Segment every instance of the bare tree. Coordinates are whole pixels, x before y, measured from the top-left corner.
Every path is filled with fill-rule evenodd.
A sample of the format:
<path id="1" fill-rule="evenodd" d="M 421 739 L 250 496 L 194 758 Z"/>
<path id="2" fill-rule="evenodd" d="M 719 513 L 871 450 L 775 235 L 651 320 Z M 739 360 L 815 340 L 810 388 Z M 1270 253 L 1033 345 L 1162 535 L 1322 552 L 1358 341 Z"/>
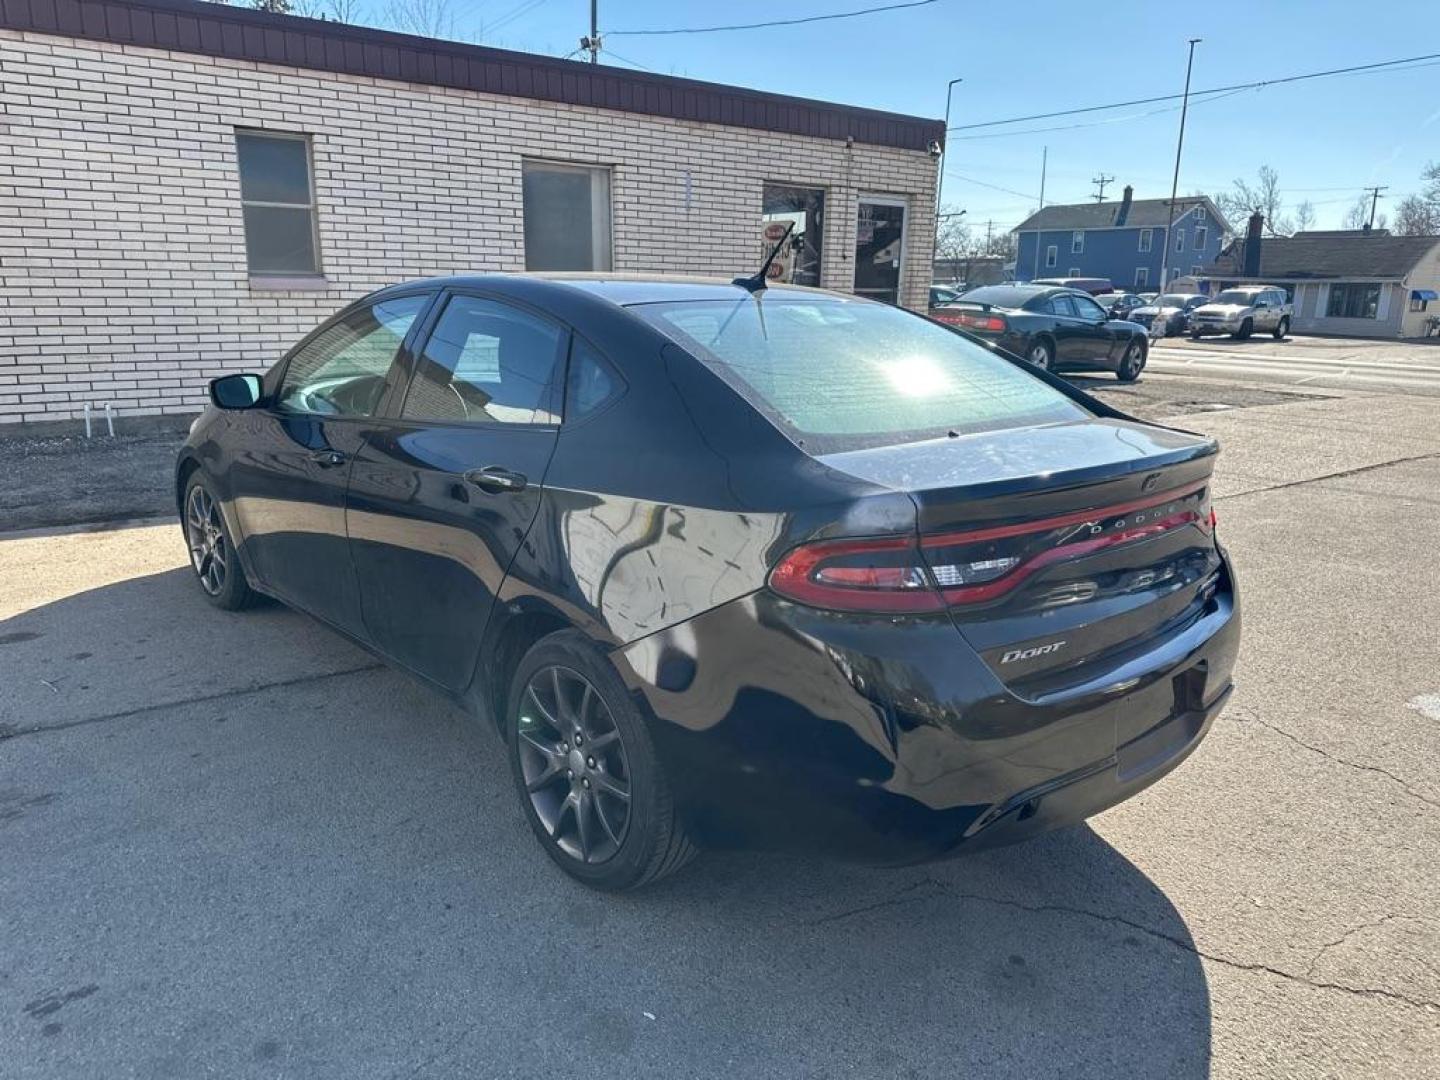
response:
<path id="1" fill-rule="evenodd" d="M 383 23 L 400 31 L 428 37 L 454 38 L 456 28 L 456 19 L 449 0 L 390 0 L 383 12 Z"/>
<path id="2" fill-rule="evenodd" d="M 1358 196 L 1355 202 L 1347 211 L 1343 220 L 1343 228 L 1351 230 L 1363 230 L 1369 225 L 1372 212 L 1373 204 L 1371 196 L 1363 194 Z M 1373 224 L 1375 229 L 1384 229 L 1387 224 L 1387 216 L 1383 213 L 1377 213 Z"/>
<path id="3" fill-rule="evenodd" d="M 247 5 L 261 11 L 279 14 L 291 14 L 294 6 L 290 0 L 249 0 Z"/>
<path id="4" fill-rule="evenodd" d="M 1273 236 L 1284 236 L 1294 231 L 1293 223 L 1284 216 L 1284 203 L 1276 170 L 1265 164 L 1259 169 L 1254 183 L 1238 178 L 1234 180 L 1231 191 L 1217 195 L 1213 200 L 1236 227 L 1252 213 L 1258 211 L 1265 217 L 1265 232 Z"/>
<path id="5" fill-rule="evenodd" d="M 1396 205 L 1395 232 L 1402 235 L 1440 235 L 1440 163 L 1431 162 L 1422 172 L 1423 187 L 1421 191 L 1407 196 Z"/>
<path id="6" fill-rule="evenodd" d="M 973 253 L 973 239 L 969 229 L 959 211 L 952 207 L 942 208 L 942 215 L 939 221 L 936 236 L 935 255 L 937 260 L 952 262 L 963 260 Z"/>
<path id="7" fill-rule="evenodd" d="M 1309 200 L 1304 200 L 1296 207 L 1294 221 L 1296 231 L 1305 231 L 1310 229 L 1314 226 L 1316 219 L 1315 211 L 1313 205 Z"/>
<path id="8" fill-rule="evenodd" d="M 295 0 L 294 13 L 308 17 L 328 21 L 352 24 L 358 24 L 363 20 L 364 12 L 361 0 Z"/>

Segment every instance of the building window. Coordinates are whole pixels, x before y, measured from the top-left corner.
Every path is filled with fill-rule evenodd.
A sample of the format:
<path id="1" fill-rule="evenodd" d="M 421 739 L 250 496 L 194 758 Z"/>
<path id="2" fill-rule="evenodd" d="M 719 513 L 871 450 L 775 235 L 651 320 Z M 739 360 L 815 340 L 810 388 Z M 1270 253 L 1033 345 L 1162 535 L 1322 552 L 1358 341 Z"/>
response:
<path id="1" fill-rule="evenodd" d="M 775 245 L 787 224 L 795 223 L 789 242 L 777 257 L 778 273 L 772 265 L 772 279 L 813 287 L 820 287 L 823 243 L 825 195 L 824 189 L 767 183 L 763 185 L 762 202 L 761 251 L 756 267 Z"/>
<path id="2" fill-rule="evenodd" d="M 1198 227 L 1196 245 L 1198 247 L 1203 246 L 1203 240 L 1199 238 L 1207 222 L 1206 212 L 1204 208 L 1196 206 L 1194 213 Z"/>
<path id="3" fill-rule="evenodd" d="M 1327 317 L 1377 319 L 1381 288 L 1380 284 L 1332 284 L 1330 288 L 1327 309 Z"/>
<path id="4" fill-rule="evenodd" d="M 1192 277 L 1199 278 L 1202 274 L 1203 268 L 1200 264 L 1192 265 L 1190 273 Z"/>
<path id="5" fill-rule="evenodd" d="M 1139 234 L 1138 251 L 1141 253 L 1148 253 L 1152 251 L 1153 235 L 1153 229 L 1140 229 Z"/>
<path id="6" fill-rule="evenodd" d="M 312 275 L 320 273 L 317 241 L 309 138 L 301 135 L 239 130 L 235 133 L 248 268 L 250 275 Z"/>
<path id="7" fill-rule="evenodd" d="M 1177 253 L 1185 250 L 1185 234 L 1183 229 L 1176 229 L 1174 236 L 1175 236 L 1174 249 Z"/>
<path id="8" fill-rule="evenodd" d="M 1197 250 L 1203 250 L 1207 244 L 1208 236 L 1208 229 L 1204 226 L 1198 226 L 1194 232 L 1194 248 Z"/>
<path id="9" fill-rule="evenodd" d="M 1134 282 L 1135 287 L 1140 288 L 1148 286 L 1149 280 L 1149 271 L 1148 267 L 1137 267 L 1135 271 Z"/>
<path id="10" fill-rule="evenodd" d="M 1409 312 L 1426 312 L 1428 304 L 1428 299 L 1422 296 L 1412 292 L 1409 303 Z"/>
<path id="11" fill-rule="evenodd" d="M 551 271 L 606 271 L 612 268 L 610 173 L 607 168 L 534 161 L 522 162 L 522 189 L 526 270 Z"/>
<path id="12" fill-rule="evenodd" d="M 1084 251 L 1084 246 L 1085 234 L 1083 230 L 1077 230 L 1072 232 L 1072 245 L 1071 250 L 1072 254 L 1082 254 Z"/>
<path id="13" fill-rule="evenodd" d="M 1073 278 L 1081 276 L 1082 272 L 1081 268 L 1077 267 L 1069 267 L 1068 276 Z"/>
<path id="14" fill-rule="evenodd" d="M 1049 245 L 1046 249 L 1045 265 L 1047 269 L 1055 268 L 1058 263 L 1058 249 L 1056 245 Z"/>

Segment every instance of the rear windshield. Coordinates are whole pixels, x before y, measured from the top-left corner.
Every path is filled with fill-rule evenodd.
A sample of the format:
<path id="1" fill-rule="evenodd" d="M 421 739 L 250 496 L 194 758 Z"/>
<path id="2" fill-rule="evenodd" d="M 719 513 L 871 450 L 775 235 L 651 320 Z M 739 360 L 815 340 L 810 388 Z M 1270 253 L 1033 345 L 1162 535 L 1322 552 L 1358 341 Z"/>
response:
<path id="1" fill-rule="evenodd" d="M 1227 290 L 1220 293 L 1213 302 L 1217 304 L 1242 305 L 1249 306 L 1259 292 L 1232 290 Z"/>
<path id="2" fill-rule="evenodd" d="M 979 287 L 966 292 L 961 297 L 962 301 L 986 304 L 1003 308 L 1019 308 L 1027 301 L 1045 290 L 1033 287 L 1002 286 Z"/>
<path id="3" fill-rule="evenodd" d="M 630 308 L 706 364 L 808 452 L 825 453 L 996 429 L 1083 419 L 1092 414 L 1026 370 L 953 331 L 900 309 L 873 303 L 822 298 L 765 300 L 747 297 L 737 301 L 702 301 L 648 304 Z"/>

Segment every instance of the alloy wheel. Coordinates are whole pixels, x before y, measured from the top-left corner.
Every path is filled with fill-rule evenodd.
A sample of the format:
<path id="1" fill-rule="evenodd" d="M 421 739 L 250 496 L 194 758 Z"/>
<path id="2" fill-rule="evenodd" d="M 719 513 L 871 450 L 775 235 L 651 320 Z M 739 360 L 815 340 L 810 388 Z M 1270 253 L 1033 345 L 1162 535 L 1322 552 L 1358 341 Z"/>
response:
<path id="1" fill-rule="evenodd" d="M 1049 365 L 1049 351 L 1047 347 L 1044 343 L 1038 343 L 1033 346 L 1029 352 L 1028 357 L 1030 363 L 1035 366 L 1042 369 L 1048 369 Z"/>
<path id="2" fill-rule="evenodd" d="M 533 810 L 552 841 L 569 856 L 583 863 L 602 863 L 617 854 L 628 832 L 631 810 L 631 773 L 623 741 L 607 705 L 589 680 L 571 668 L 551 664 L 533 674 L 521 699 L 517 735 L 522 773 Z"/>
<path id="3" fill-rule="evenodd" d="M 229 552 L 217 503 L 201 484 L 197 484 L 191 488 L 187 501 L 185 518 L 186 534 L 193 565 L 202 586 L 209 595 L 216 597 L 224 587 L 228 566 Z"/>

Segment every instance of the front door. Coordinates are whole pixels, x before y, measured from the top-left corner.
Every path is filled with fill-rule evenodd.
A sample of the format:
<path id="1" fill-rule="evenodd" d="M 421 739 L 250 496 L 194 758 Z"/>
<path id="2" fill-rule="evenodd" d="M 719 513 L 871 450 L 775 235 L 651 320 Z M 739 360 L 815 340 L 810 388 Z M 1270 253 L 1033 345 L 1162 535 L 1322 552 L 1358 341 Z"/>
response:
<path id="1" fill-rule="evenodd" d="M 1110 316 L 1104 307 L 1088 296 L 1076 294 L 1070 297 L 1074 304 L 1080 323 L 1078 330 L 1081 354 L 1084 360 L 1095 363 L 1102 363 L 1108 359 L 1113 351 L 1116 335 L 1110 324 Z"/>
<path id="2" fill-rule="evenodd" d="M 346 519 L 368 638 L 384 653 L 452 691 L 463 691 L 474 673 L 483 632 L 504 577 L 538 510 L 542 484 L 557 438 L 567 332 L 543 316 L 482 296 L 459 293 L 449 296 L 422 348 L 417 349 L 409 386 L 392 417 L 368 424 L 351 473 Z"/>
<path id="3" fill-rule="evenodd" d="M 859 201 L 855 255 L 854 293 L 863 297 L 892 304 L 900 303 L 905 233 L 906 204 L 902 199 L 862 196 Z"/>
<path id="4" fill-rule="evenodd" d="M 247 560 L 262 586 L 288 602 L 354 634 L 361 634 L 358 590 L 346 540 L 344 510 L 347 479 L 363 438 L 363 422 L 377 412 L 393 379 L 392 369 L 408 332 L 433 295 L 423 292 L 349 310 L 316 331 L 290 354 L 268 407 L 236 413 L 237 423 L 249 426 L 245 442 L 254 449 L 235 459 L 225 479 Z"/>

